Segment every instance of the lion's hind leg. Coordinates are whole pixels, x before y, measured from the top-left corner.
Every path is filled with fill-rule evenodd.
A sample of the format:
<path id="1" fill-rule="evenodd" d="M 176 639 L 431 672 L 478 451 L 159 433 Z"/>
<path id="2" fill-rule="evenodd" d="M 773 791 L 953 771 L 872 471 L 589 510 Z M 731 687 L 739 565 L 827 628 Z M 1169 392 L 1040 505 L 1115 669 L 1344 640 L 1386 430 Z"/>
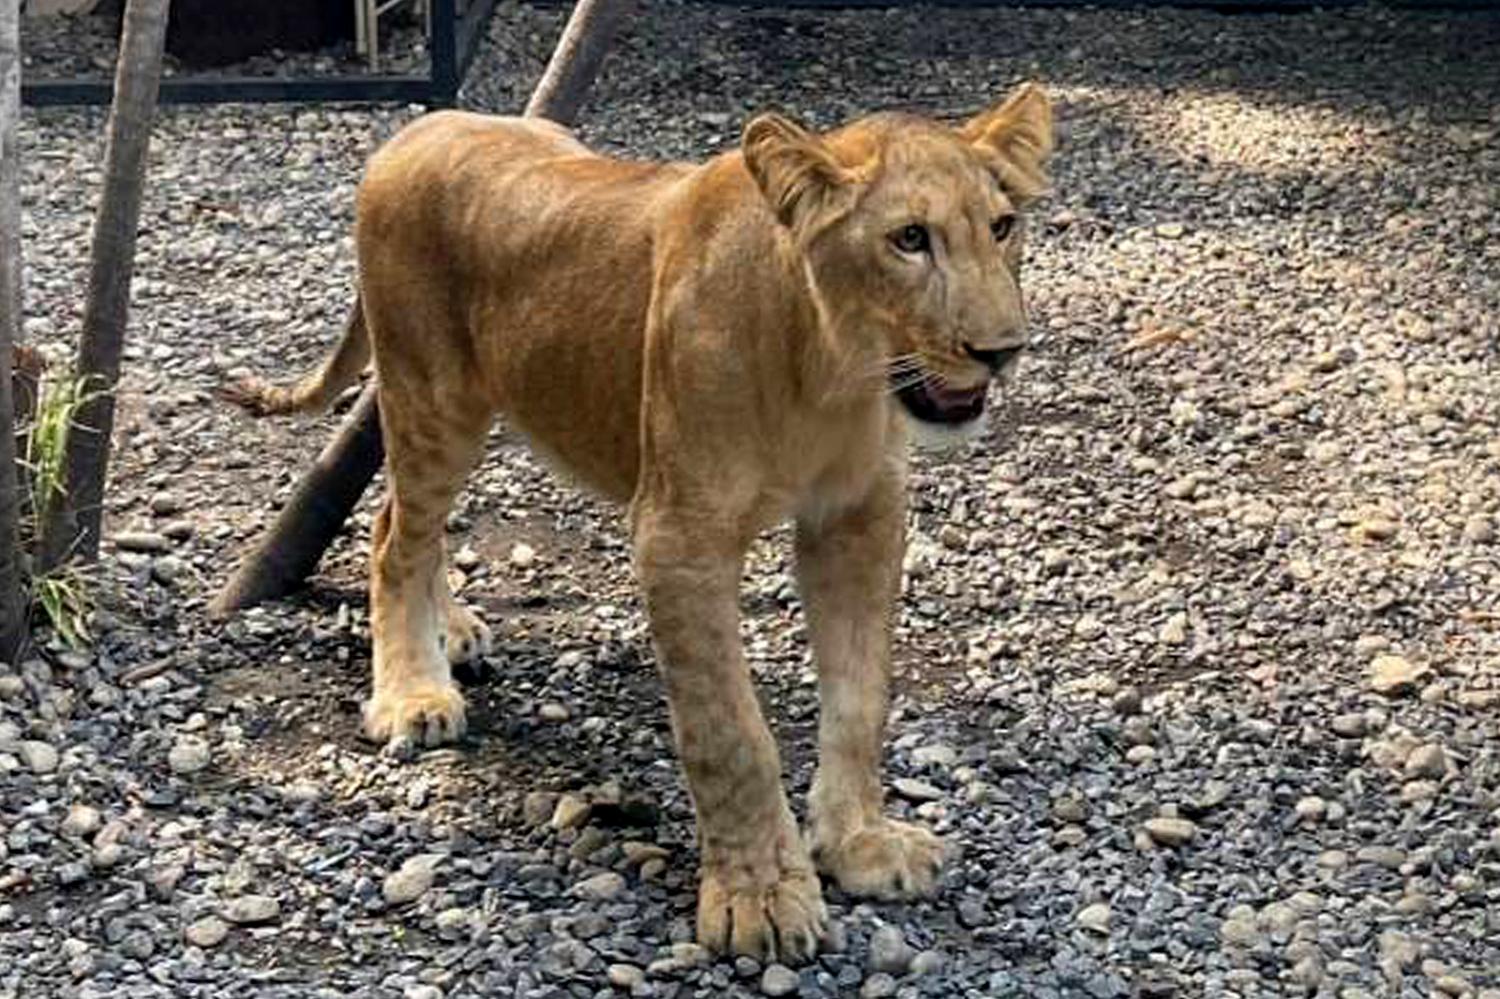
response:
<path id="1" fill-rule="evenodd" d="M 454 681 L 444 646 L 453 623 L 470 623 L 448 590 L 442 540 L 448 510 L 482 451 L 490 417 L 488 411 L 456 402 L 441 406 L 419 393 L 403 393 L 399 399 L 381 385 L 381 414 L 391 492 L 377 519 L 372 548 L 371 578 L 371 620 L 374 649 L 373 690 L 364 715 L 367 736 L 402 748 L 410 744 L 433 745 L 461 738 L 465 727 L 465 702 Z M 418 398 L 423 405 L 415 412 L 412 407 Z"/>

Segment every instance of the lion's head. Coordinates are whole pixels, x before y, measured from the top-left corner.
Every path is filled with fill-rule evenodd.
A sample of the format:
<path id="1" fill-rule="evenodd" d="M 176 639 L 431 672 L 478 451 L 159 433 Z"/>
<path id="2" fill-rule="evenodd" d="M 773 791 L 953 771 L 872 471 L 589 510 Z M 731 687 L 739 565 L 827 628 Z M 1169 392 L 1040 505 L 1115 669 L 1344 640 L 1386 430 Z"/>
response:
<path id="1" fill-rule="evenodd" d="M 802 258 L 833 347 L 848 358 L 847 372 L 879 372 L 880 383 L 921 427 L 945 431 L 978 429 L 990 380 L 1010 365 L 1025 343 L 1025 313 L 1020 283 L 1023 209 L 1045 190 L 1043 164 L 1053 145 L 1051 107 L 1042 89 L 1028 83 L 998 105 L 955 128 L 908 114 L 877 114 L 822 136 L 775 114 L 760 115 L 746 125 L 742 146 L 747 167 Z"/>

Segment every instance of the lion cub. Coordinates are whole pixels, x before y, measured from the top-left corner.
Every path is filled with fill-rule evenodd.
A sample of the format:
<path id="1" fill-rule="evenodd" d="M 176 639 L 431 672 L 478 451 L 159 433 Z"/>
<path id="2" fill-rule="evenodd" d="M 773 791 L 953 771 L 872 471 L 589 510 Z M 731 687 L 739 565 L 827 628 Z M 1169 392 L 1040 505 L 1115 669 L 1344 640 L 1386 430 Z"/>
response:
<path id="1" fill-rule="evenodd" d="M 434 744 L 461 736 L 465 705 L 448 663 L 488 649 L 490 631 L 449 593 L 442 540 L 445 518 L 499 413 L 581 481 L 628 508 L 636 574 L 644 593 L 680 756 L 695 806 L 701 850 L 697 935 L 706 947 L 796 962 L 813 954 L 826 921 L 818 871 L 852 893 L 893 898 L 931 891 L 941 858 L 940 841 L 925 829 L 884 817 L 879 772 L 889 673 L 889 622 L 902 562 L 908 434 L 960 438 L 980 427 L 990 381 L 1016 357 L 1026 338 L 1020 275 L 1023 208 L 1042 191 L 1053 126 L 1044 92 L 1031 84 L 957 128 L 905 114 L 879 114 L 820 135 L 770 113 L 748 123 L 740 148 L 699 165 L 621 161 L 594 154 L 561 127 L 541 121 L 442 111 L 413 122 L 373 156 L 357 196 L 358 304 L 342 343 L 321 369 L 293 388 L 241 385 L 241 400 L 262 413 L 319 408 L 356 377 L 373 351 L 391 491 L 374 524 L 370 595 L 375 674 L 364 722 L 371 738 Z M 756 534 L 785 519 L 796 522 L 796 565 L 820 679 L 819 759 L 803 839 L 783 791 L 778 749 L 757 703 L 739 636 L 738 596 L 745 552 Z"/>

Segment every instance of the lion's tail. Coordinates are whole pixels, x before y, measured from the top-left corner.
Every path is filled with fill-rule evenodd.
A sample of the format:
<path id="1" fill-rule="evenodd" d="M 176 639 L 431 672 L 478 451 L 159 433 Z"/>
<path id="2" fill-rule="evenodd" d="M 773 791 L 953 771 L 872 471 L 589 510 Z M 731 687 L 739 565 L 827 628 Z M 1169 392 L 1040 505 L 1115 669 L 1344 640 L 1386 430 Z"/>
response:
<path id="1" fill-rule="evenodd" d="M 290 385 L 276 385 L 253 375 L 223 386 L 218 394 L 256 416 L 279 415 L 300 412 L 315 412 L 325 410 L 344 389 L 356 381 L 368 363 L 371 355 L 370 342 L 360 299 L 356 299 L 343 336 L 336 348 L 317 369 Z"/>

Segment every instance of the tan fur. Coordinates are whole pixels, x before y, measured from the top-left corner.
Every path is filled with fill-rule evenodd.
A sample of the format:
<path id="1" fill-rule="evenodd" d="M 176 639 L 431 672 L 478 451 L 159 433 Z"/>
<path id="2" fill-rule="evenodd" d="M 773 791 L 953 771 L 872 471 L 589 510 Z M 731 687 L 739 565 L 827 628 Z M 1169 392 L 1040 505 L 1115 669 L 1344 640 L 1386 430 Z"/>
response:
<path id="1" fill-rule="evenodd" d="M 679 750 L 697 811 L 702 858 L 697 934 L 709 947 L 797 961 L 812 954 L 825 921 L 817 870 L 857 893 L 893 898 L 932 890 L 941 844 L 928 831 L 883 817 L 879 771 L 889 663 L 889 614 L 898 589 L 905 514 L 906 422 L 887 382 L 892 359 L 958 390 L 985 385 L 993 372 L 973 352 L 1017 347 L 1023 341 L 1019 232 L 997 245 L 989 226 L 1040 193 L 1052 126 L 1046 97 L 1031 85 L 957 130 L 910 116 L 879 115 L 820 136 L 772 114 L 748 123 L 741 149 L 699 165 L 624 162 L 594 155 L 562 128 L 536 121 L 439 112 L 409 125 L 373 158 L 358 194 L 357 235 L 363 315 L 324 370 L 284 396 L 257 389 L 262 410 L 323 404 L 357 375 L 365 329 L 373 347 L 392 491 L 374 526 L 371 592 L 375 676 L 365 724 L 372 738 L 440 742 L 463 733 L 463 703 L 444 656 L 483 650 L 489 632 L 448 593 L 441 542 L 444 520 L 498 412 L 586 485 L 630 508 L 636 571 L 645 596 Z M 809 803 L 810 839 L 804 842 L 781 787 L 778 750 L 757 703 L 739 636 L 738 594 L 746 547 L 761 530 L 794 519 L 798 573 L 821 677 L 820 760 Z M 890 234 L 919 221 L 934 235 L 928 256 L 898 253 Z"/>

